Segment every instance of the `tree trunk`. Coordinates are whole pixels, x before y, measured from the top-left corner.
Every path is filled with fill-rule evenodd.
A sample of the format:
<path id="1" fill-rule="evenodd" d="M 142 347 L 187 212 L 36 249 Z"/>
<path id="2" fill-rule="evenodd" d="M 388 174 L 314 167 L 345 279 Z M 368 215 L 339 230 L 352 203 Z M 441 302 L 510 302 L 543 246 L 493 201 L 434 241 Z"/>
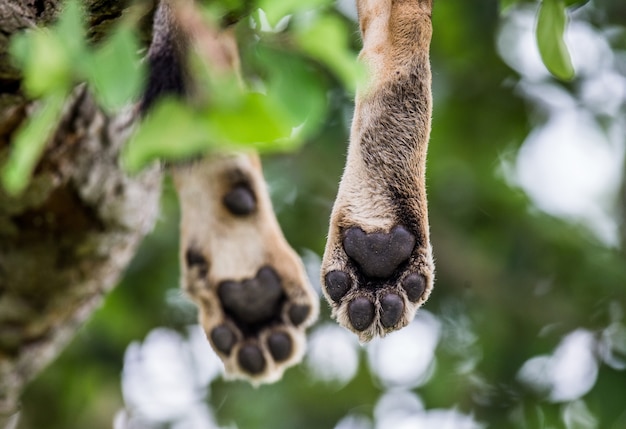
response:
<path id="1" fill-rule="evenodd" d="M 19 396 L 25 385 L 59 354 L 80 326 L 100 304 L 104 295 L 114 286 L 135 252 L 141 240 L 151 229 L 156 219 L 160 192 L 161 172 L 157 165 L 131 178 L 118 165 L 118 152 L 132 130 L 137 114 L 135 108 L 114 117 L 106 116 L 97 106 L 86 88 L 80 85 L 74 91 L 64 110 L 62 118 L 26 191 L 18 197 L 9 197 L 0 187 L 0 428 L 7 426 L 19 407 Z M 20 90 L 20 76 L 10 63 L 7 53 L 8 40 L 13 33 L 31 26 L 50 22 L 60 8 L 60 0 L 36 0 L 28 1 L 0 0 L 0 167 L 6 159 L 12 135 L 36 107 L 36 102 L 26 100 Z M 86 3 L 91 33 L 96 38 L 121 14 L 123 2 L 108 0 L 91 0 Z"/>

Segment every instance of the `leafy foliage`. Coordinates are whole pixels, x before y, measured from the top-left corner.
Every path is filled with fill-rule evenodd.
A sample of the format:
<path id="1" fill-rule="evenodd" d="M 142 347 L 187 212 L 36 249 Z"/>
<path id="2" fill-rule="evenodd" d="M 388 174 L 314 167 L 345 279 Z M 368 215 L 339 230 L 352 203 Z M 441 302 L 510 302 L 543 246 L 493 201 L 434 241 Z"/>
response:
<path id="1" fill-rule="evenodd" d="M 97 99 L 104 108 L 110 111 L 116 110 L 136 99 L 142 90 L 144 78 L 144 70 L 138 54 L 138 42 L 128 22 L 124 23 L 108 40 L 98 47 L 88 46 L 81 7 L 78 1 L 72 0 L 67 2 L 56 24 L 49 28 L 38 28 L 15 36 L 12 41 L 11 52 L 17 64 L 23 71 L 23 87 L 27 96 L 38 100 L 39 108 L 17 132 L 10 157 L 2 171 L 2 181 L 5 188 L 10 194 L 17 194 L 23 191 L 28 184 L 29 178 L 59 120 L 63 106 L 72 89 L 77 83 L 86 82 L 93 88 Z"/>
<path id="2" fill-rule="evenodd" d="M 455 2 L 435 1 L 432 59 L 435 104 L 427 176 L 432 241 L 437 263 L 437 281 L 433 295 L 421 313 L 430 312 L 441 323 L 441 338 L 423 385 L 389 387 L 380 380 L 368 348 L 355 346 L 358 365 L 352 378 L 342 383 L 323 380 L 305 364 L 287 372 L 280 383 L 255 389 L 245 384 L 214 380 L 204 391 L 210 412 L 222 427 L 290 429 L 294 428 L 399 427 L 379 425 L 381 399 L 394 390 L 419 396 L 419 414 L 454 408 L 491 428 L 619 429 L 626 426 L 624 411 L 626 275 L 623 244 L 611 246 L 600 241 L 581 223 L 552 216 L 539 209 L 525 191 L 507 179 L 506 169 L 549 118 L 545 106 L 554 94 L 573 100 L 575 108 L 587 109 L 587 85 L 578 78 L 564 87 L 542 76 L 537 83 L 506 65 L 492 47 L 502 24 L 492 0 Z M 267 18 L 271 26 L 263 31 L 260 14 L 252 13 L 256 27 L 241 36 L 244 75 L 251 88 L 262 88 L 268 103 L 289 124 L 305 122 L 300 131 L 305 143 L 298 152 L 266 158 L 264 167 L 279 220 L 290 243 L 315 267 L 315 259 L 323 252 L 329 214 L 344 162 L 353 97 L 335 67 L 322 61 L 323 53 L 294 45 L 300 31 L 306 31 L 309 17 L 304 8 L 283 22 L 279 13 Z M 110 428 L 112 417 L 123 405 L 120 378 L 126 348 L 143 340 L 156 325 L 184 332 L 197 317 L 178 291 L 177 230 L 176 196 L 166 184 L 161 222 L 153 235 L 147 239 L 123 281 L 62 357 L 33 384 L 25 396 L 22 429 Z M 591 390 L 576 400 L 554 400 L 543 385 L 531 389 L 519 380 L 520 369 L 534 358 L 555 354 L 564 338 L 581 329 L 593 340 L 592 352 L 597 371 Z M 169 154 L 167 145 L 137 161 L 136 166 L 154 157 L 188 156 L 207 147 L 203 137 L 211 122 L 198 113 L 169 99 L 155 109 L 145 123 L 146 141 L 170 143 L 183 133 L 190 132 L 190 152 Z M 626 14 L 623 0 L 588 3 L 590 14 L 575 18 L 604 34 L 617 62 L 623 57 Z M 619 134 L 626 110 L 623 96 L 612 112 L 589 112 L 607 134 Z M 516 13 L 524 4 L 539 6 L 539 1 L 502 1 L 508 13 Z M 538 105 L 521 95 L 530 84 L 536 93 L 549 94 Z M 250 93 L 242 91 L 225 110 L 237 118 L 240 104 Z M 249 135 L 230 136 L 223 132 L 227 141 L 214 144 L 240 145 Z M 326 2 L 316 13 L 338 19 L 340 15 Z M 390 417 L 403 418 L 403 401 L 396 401 Z M 559 2 L 566 14 L 586 2 Z M 356 33 L 356 24 L 340 17 L 348 35 Z M 331 323 L 326 304 L 322 304 L 321 327 Z M 624 63 L 619 61 L 610 75 L 624 78 Z M 362 416 L 364 424 L 349 424 L 345 414 Z M 405 344 L 423 346 L 423 337 L 413 336 Z M 563 31 L 548 31 L 548 37 L 562 38 Z M 415 362 L 394 358 L 389 366 Z M 614 212 L 615 221 L 625 228 L 625 219 Z M 570 364 L 580 364 L 583 354 L 576 354 Z M 609 89 L 619 93 L 620 85 L 609 82 Z M 601 73 L 591 83 L 607 83 Z M 559 157 L 554 167 L 571 164 Z M 582 175 L 586 165 L 570 167 Z M 356 43 L 346 43 L 354 57 Z M 204 105 L 202 115 L 215 111 Z M 162 422 L 161 427 L 182 427 Z"/>
<path id="3" fill-rule="evenodd" d="M 126 146 L 123 157 L 126 167 L 131 171 L 137 171 L 155 159 L 182 159 L 207 150 L 227 150 L 253 148 L 262 152 L 290 151 L 296 148 L 319 127 L 326 112 L 326 94 L 329 85 L 315 75 L 314 69 L 324 67 L 337 76 L 354 91 L 361 74 L 354 54 L 349 48 L 344 22 L 328 8 L 328 1 L 315 0 L 306 2 L 267 3 L 267 10 L 259 10 L 253 14 L 254 29 L 246 28 L 240 32 L 245 67 L 251 84 L 241 88 L 233 77 L 217 77 L 210 74 L 208 65 L 201 65 L 195 70 L 202 75 L 197 79 L 208 86 L 205 91 L 212 95 L 198 107 L 176 107 L 175 103 L 168 103 L 166 115 L 158 106 Z M 299 23 L 280 31 L 276 30 L 281 18 Z M 160 127 L 178 130 L 165 136 L 152 131 Z"/>
<path id="4" fill-rule="evenodd" d="M 123 164 L 133 173 L 156 159 L 177 160 L 208 150 L 227 150 L 249 147 L 264 151 L 293 150 L 318 128 L 325 114 L 328 85 L 316 77 L 313 62 L 321 65 L 336 75 L 352 93 L 358 81 L 364 79 L 364 72 L 355 61 L 345 22 L 332 11 L 329 0 L 317 0 L 278 2 L 259 0 L 255 31 L 245 37 L 255 48 L 252 74 L 263 89 L 263 94 L 253 89 L 242 89 L 232 82 L 213 82 L 210 88 L 211 100 L 207 105 L 194 108 L 170 101 L 155 111 L 136 132 L 123 153 Z M 133 13 L 101 46 L 91 47 L 86 39 L 80 2 L 69 0 L 55 26 L 26 32 L 14 38 L 11 51 L 24 74 L 23 86 L 28 97 L 39 99 L 40 106 L 30 120 L 17 133 L 10 158 L 2 170 L 2 184 L 12 194 L 20 193 L 27 185 L 30 175 L 47 143 L 61 114 L 63 101 L 78 82 L 85 82 L 92 87 L 99 103 L 111 113 L 138 99 L 144 82 L 145 68 L 139 57 L 140 47 L 132 28 L 134 23 Z M 566 24 L 566 8 L 585 4 L 585 0 L 542 0 L 537 23 L 537 40 L 544 63 L 555 77 L 570 81 L 574 72 L 566 45 L 563 40 Z M 210 5 L 207 11 L 239 10 L 245 6 L 241 1 L 225 2 Z M 272 28 L 285 19 L 296 23 L 281 32 L 286 36 L 279 40 Z M 521 0 L 501 0 L 502 10 L 506 10 Z M 164 133 L 154 132 L 157 128 L 170 130 Z M 266 28 L 261 18 L 265 19 L 270 28 Z M 205 77 L 198 81 L 211 81 Z"/>

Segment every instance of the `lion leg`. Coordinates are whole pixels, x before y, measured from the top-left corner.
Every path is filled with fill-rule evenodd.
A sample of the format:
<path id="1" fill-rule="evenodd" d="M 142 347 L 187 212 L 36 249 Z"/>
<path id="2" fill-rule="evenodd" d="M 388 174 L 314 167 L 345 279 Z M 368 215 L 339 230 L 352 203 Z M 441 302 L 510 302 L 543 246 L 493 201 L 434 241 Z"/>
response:
<path id="1" fill-rule="evenodd" d="M 198 307 L 200 321 L 213 348 L 224 363 L 227 377 L 247 379 L 254 384 L 273 382 L 281 377 L 285 369 L 299 362 L 305 350 L 305 329 L 315 321 L 318 313 L 319 300 L 309 283 L 303 264 L 285 239 L 274 214 L 263 176 L 259 157 L 254 153 L 215 154 L 170 167 L 181 209 L 180 254 L 182 277 L 181 286 Z M 155 16 L 154 35 L 148 58 L 150 65 L 149 87 L 142 104 L 144 112 L 156 100 L 165 95 L 177 95 L 193 100 L 194 92 L 185 67 L 187 49 L 192 46 L 218 74 L 238 73 L 239 56 L 233 32 L 207 27 L 192 2 L 171 2 L 162 0 Z"/>
<path id="2" fill-rule="evenodd" d="M 224 363 L 228 375 L 232 378 L 245 378 L 255 383 L 275 381 L 281 377 L 284 370 L 300 361 L 304 353 L 306 340 L 304 330 L 317 318 L 318 300 L 309 284 L 303 264 L 284 238 L 274 214 L 262 173 L 260 161 L 256 154 L 235 154 L 231 155 L 215 155 L 187 165 L 175 166 L 171 171 L 179 197 L 181 209 L 181 245 L 182 287 L 198 306 L 201 323 L 212 346 Z"/>
<path id="3" fill-rule="evenodd" d="M 359 58 L 369 68 L 370 80 L 357 94 L 347 162 L 332 212 L 329 235 L 322 264 L 323 291 L 339 323 L 358 334 L 361 342 L 404 327 L 411 321 L 417 309 L 426 301 L 433 287 L 434 267 L 430 244 L 425 181 L 425 164 L 431 121 L 431 74 L 429 60 L 429 48 L 432 31 L 431 20 L 432 0 L 357 0 L 363 47 Z"/>

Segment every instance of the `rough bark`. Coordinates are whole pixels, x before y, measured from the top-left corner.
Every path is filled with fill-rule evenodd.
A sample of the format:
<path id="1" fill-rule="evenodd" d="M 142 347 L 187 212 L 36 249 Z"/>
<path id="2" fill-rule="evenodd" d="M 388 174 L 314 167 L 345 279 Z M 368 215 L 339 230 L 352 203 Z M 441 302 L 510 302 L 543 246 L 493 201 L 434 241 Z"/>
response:
<path id="1" fill-rule="evenodd" d="M 19 396 L 25 385 L 63 349 L 75 332 L 101 302 L 104 294 L 114 286 L 146 233 L 152 228 L 158 211 L 161 172 L 157 166 L 131 178 L 119 167 L 118 154 L 136 119 L 135 109 L 110 118 L 98 108 L 86 88 L 82 86 L 76 88 L 66 106 L 61 120 L 27 190 L 20 197 L 8 197 L 0 187 L 0 428 L 7 426 L 19 407 Z M 0 166 L 7 155 L 12 135 L 36 106 L 36 102 L 25 99 L 20 90 L 20 75 L 10 64 L 7 54 L 7 44 L 11 34 L 31 26 L 51 22 L 63 2 L 56 0 L 0 0 Z M 97 38 L 111 22 L 121 15 L 125 2 L 110 0 L 85 1 L 92 35 Z"/>

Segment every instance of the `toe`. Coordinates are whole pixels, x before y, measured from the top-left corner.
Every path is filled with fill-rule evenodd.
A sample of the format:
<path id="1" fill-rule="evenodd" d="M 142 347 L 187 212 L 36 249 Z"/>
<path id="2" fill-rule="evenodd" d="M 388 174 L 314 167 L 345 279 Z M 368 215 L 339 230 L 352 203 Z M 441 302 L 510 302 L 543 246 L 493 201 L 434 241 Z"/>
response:
<path id="1" fill-rule="evenodd" d="M 238 361 L 242 369 L 248 373 L 253 374 L 259 374 L 265 369 L 266 365 L 266 361 L 259 347 L 255 345 L 251 344 L 247 344 L 242 347 L 239 351 L 238 356 Z"/>
<path id="2" fill-rule="evenodd" d="M 224 325 L 219 325 L 211 331 L 210 337 L 212 342 L 217 350 L 227 355 L 229 355 L 235 343 L 236 339 L 235 335 L 231 329 Z"/>
<path id="3" fill-rule="evenodd" d="M 426 278 L 422 274 L 414 273 L 407 276 L 402 282 L 402 288 L 406 291 L 408 299 L 412 302 L 416 302 L 420 299 L 424 292 L 426 288 Z"/>
<path id="4" fill-rule="evenodd" d="M 275 361 L 280 362 L 285 360 L 291 355 L 293 346 L 291 338 L 286 333 L 282 332 L 275 332 L 270 335 L 267 341 L 267 345 L 271 354 Z"/>
<path id="5" fill-rule="evenodd" d="M 198 269 L 198 273 L 200 277 L 206 277 L 208 270 L 208 262 L 200 250 L 193 247 L 191 247 L 186 250 L 185 255 L 185 262 L 188 268 L 191 269 L 195 267 Z"/>
<path id="6" fill-rule="evenodd" d="M 374 304 L 368 299 L 364 297 L 358 297 L 349 303 L 348 308 L 348 316 L 351 323 L 357 331 L 362 331 L 368 328 L 373 323 L 375 312 Z"/>
<path id="7" fill-rule="evenodd" d="M 338 302 L 348 292 L 352 285 L 351 279 L 346 272 L 340 271 L 332 271 L 325 275 L 325 281 L 326 291 L 333 301 Z"/>
<path id="8" fill-rule="evenodd" d="M 304 322 L 308 317 L 311 311 L 311 307 L 305 304 L 301 305 L 295 304 L 290 307 L 288 314 L 290 321 L 296 326 L 298 326 Z"/>
<path id="9" fill-rule="evenodd" d="M 385 328 L 389 328 L 395 326 L 399 322 L 402 315 L 404 311 L 404 303 L 401 297 L 395 294 L 387 294 L 380 300 L 381 308 L 381 323 Z"/>

